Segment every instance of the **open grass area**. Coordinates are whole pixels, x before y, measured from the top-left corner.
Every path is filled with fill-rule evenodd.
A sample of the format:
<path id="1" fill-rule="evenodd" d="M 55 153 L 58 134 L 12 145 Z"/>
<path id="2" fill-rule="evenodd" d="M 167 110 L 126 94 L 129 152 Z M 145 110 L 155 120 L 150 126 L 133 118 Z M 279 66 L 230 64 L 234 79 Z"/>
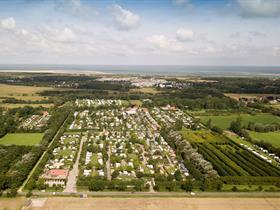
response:
<path id="1" fill-rule="evenodd" d="M 59 153 L 58 154 L 62 156 L 70 156 L 72 154 L 72 150 L 70 149 L 66 149 L 59 151 Z"/>
<path id="2" fill-rule="evenodd" d="M 202 115 L 197 115 L 201 120 L 204 123 L 208 123 L 206 122 L 210 119 L 212 120 L 212 124 L 217 126 L 223 129 L 227 129 L 230 127 L 230 123 L 235 120 L 240 116 L 242 119 L 242 121 L 243 125 L 247 125 L 250 122 L 258 123 L 263 124 L 270 124 L 280 122 L 280 118 L 271 114 L 267 113 L 261 113 L 253 115 L 245 114 L 239 114 L 219 115 L 211 115 L 209 112 L 209 115 L 204 114 Z"/>
<path id="3" fill-rule="evenodd" d="M 46 90 L 53 90 L 53 88 L 49 87 L 43 87 L 27 86 L 9 85 L 4 84 L 0 84 L 0 97 L 10 97 L 23 100 L 41 100 L 45 98 L 39 95 L 38 94 L 38 93 Z"/>
<path id="4" fill-rule="evenodd" d="M 53 104 L 14 104 L 4 103 L 0 103 L 0 106 L 3 107 L 10 109 L 22 107 L 26 106 L 30 106 L 35 108 L 38 107 L 43 106 L 41 107 L 49 108 L 53 106 Z"/>
<path id="5" fill-rule="evenodd" d="M 139 100 L 130 100 L 130 104 L 140 106 L 142 105 L 142 102 Z"/>
<path id="6" fill-rule="evenodd" d="M 22 209 L 22 207 L 26 204 L 27 198 L 23 197 L 10 198 L 6 198 L 2 197 L 0 199 L 0 209 L 3 210 L 1 209 L 10 210 L 18 210 Z"/>
<path id="7" fill-rule="evenodd" d="M 273 132 L 260 133 L 260 132 L 249 131 L 250 136 L 253 140 L 258 141 L 263 141 L 271 144 L 275 147 L 280 148 L 280 133 L 279 131 Z"/>
<path id="8" fill-rule="evenodd" d="M 189 141 L 192 142 L 201 143 L 206 142 L 204 143 L 215 142 L 223 142 L 227 141 L 223 136 L 215 133 L 209 130 L 198 130 L 196 131 L 183 128 L 182 131 L 180 131 L 184 138 Z"/>
<path id="9" fill-rule="evenodd" d="M 157 88 L 149 87 L 143 87 L 141 88 L 134 88 L 129 90 L 129 92 L 133 93 L 138 92 L 144 93 L 155 94 L 162 92 L 156 89 Z"/>
<path id="10" fill-rule="evenodd" d="M 239 100 L 239 98 L 255 98 L 257 99 L 263 96 L 267 96 L 278 95 L 276 94 L 254 94 L 256 93 L 252 94 L 247 93 L 241 94 L 243 93 L 239 94 L 241 93 L 225 93 L 224 95 L 234 99 L 237 100 Z"/>
<path id="11" fill-rule="evenodd" d="M 269 106 L 273 108 L 280 109 L 280 103 L 276 103 L 278 104 L 271 104 L 267 106 Z"/>
<path id="12" fill-rule="evenodd" d="M 11 144 L 18 145 L 26 145 L 30 146 L 38 144 L 41 141 L 44 134 L 42 133 L 8 133 L 10 134 L 6 134 L 4 137 L 0 138 L 0 144 L 5 145 L 13 145 Z"/>

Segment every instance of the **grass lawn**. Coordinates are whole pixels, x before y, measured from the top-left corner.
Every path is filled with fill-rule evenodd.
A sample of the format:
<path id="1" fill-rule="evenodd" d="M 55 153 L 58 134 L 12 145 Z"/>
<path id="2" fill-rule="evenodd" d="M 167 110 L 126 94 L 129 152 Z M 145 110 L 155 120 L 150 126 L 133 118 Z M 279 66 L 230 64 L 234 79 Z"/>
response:
<path id="1" fill-rule="evenodd" d="M 274 104 L 268 105 L 268 106 L 278 109 L 280 109 L 280 103 L 276 103 L 278 104 Z"/>
<path id="2" fill-rule="evenodd" d="M 26 145 L 30 146 L 38 144 L 41 141 L 44 134 L 42 133 L 8 133 L 10 134 L 6 134 L 4 137 L 0 138 L 0 144 L 5 145 L 12 145 L 10 144 L 19 145 Z"/>
<path id="3" fill-rule="evenodd" d="M 70 156 L 72 154 L 72 150 L 70 149 L 63 149 L 65 150 L 60 150 L 58 154 L 62 156 Z"/>
<path id="4" fill-rule="evenodd" d="M 259 141 L 263 140 L 263 141 L 271 144 L 275 147 L 280 148 L 280 133 L 279 131 L 273 132 L 260 133 L 260 132 L 249 131 L 250 137 L 254 140 Z"/>
<path id="5" fill-rule="evenodd" d="M 98 163 L 98 158 L 97 154 L 93 154 L 91 158 L 91 162 L 94 166 L 95 165 Z"/>
<path id="6" fill-rule="evenodd" d="M 140 106 L 142 105 L 142 102 L 139 100 L 130 100 L 130 104 Z"/>
<path id="7" fill-rule="evenodd" d="M 73 141 L 76 142 L 78 142 L 78 139 L 73 137 L 73 138 L 68 137 L 68 139 L 67 137 L 64 141 L 65 144 L 67 144 Z"/>
<path id="8" fill-rule="evenodd" d="M 134 93 L 140 92 L 143 93 L 156 94 L 162 92 L 156 89 L 157 88 L 149 87 L 141 87 L 143 88 L 138 88 L 130 89 L 129 92 Z"/>
<path id="9" fill-rule="evenodd" d="M 249 122 L 253 122 L 263 124 L 270 124 L 278 122 L 280 122 L 280 118 L 271 114 L 265 113 L 261 113 L 259 114 L 254 115 L 244 114 L 240 114 L 218 115 L 202 115 L 198 116 L 201 120 L 203 123 L 207 123 L 207 122 L 210 118 L 212 120 L 212 124 L 217 126 L 223 129 L 227 129 L 230 127 L 230 123 L 238 118 L 238 116 L 241 116 L 243 125 L 247 125 Z"/>

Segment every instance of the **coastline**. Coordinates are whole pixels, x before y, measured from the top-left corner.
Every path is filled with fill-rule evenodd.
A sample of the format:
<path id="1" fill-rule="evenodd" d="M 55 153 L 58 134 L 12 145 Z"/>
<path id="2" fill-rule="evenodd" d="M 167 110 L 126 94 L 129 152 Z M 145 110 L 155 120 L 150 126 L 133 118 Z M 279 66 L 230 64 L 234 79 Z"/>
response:
<path id="1" fill-rule="evenodd" d="M 55 70 L 36 70 L 31 70 L 33 69 L 27 70 L 27 69 L 25 70 L 0 70 L 0 73 L 43 73 L 60 74 L 58 73 L 67 74 L 76 74 L 93 75 L 111 75 L 114 73 L 109 73 L 100 71 L 90 70 L 85 71 L 77 70 L 59 70 L 61 69 Z"/>

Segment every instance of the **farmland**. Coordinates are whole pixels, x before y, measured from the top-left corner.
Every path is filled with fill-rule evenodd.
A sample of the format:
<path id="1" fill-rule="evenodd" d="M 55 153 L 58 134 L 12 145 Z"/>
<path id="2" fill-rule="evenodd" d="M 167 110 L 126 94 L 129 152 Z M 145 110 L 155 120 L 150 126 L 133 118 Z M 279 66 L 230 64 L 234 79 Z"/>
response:
<path id="1" fill-rule="evenodd" d="M 211 113 L 204 113 L 200 115 L 198 113 L 197 117 L 199 117 L 203 123 L 207 123 L 208 120 L 211 119 L 212 123 L 217 126 L 223 129 L 228 129 L 230 125 L 231 122 L 234 121 L 240 116 L 242 120 L 242 124 L 245 125 L 246 125 L 250 122 L 252 122 L 262 124 L 269 124 L 276 123 L 280 121 L 280 118 L 271 114 L 265 113 L 261 113 L 253 115 L 245 114 L 230 114 L 222 115 L 224 114 L 218 115 L 211 115 Z"/>
<path id="2" fill-rule="evenodd" d="M 0 106 L 8 109 L 18 108 L 26 106 L 35 107 L 33 108 L 39 107 L 50 108 L 54 105 L 52 104 L 36 104 L 38 103 L 34 104 L 25 104 L 19 103 L 15 104 L 11 103 L 0 103 Z"/>
<path id="3" fill-rule="evenodd" d="M 280 134 L 279 130 L 278 132 L 266 132 L 264 133 L 251 131 L 249 133 L 251 138 L 256 141 L 263 141 L 269 143 L 274 146 L 278 148 L 280 148 Z"/>
<path id="4" fill-rule="evenodd" d="M 46 90 L 53 90 L 53 88 L 47 87 L 42 87 L 28 86 L 12 85 L 0 84 L 0 98 L 6 97 L 10 97 L 23 100 L 28 100 L 32 101 L 45 99 L 42 96 L 38 95 L 38 93 Z"/>
<path id="5" fill-rule="evenodd" d="M 138 88 L 132 89 L 130 89 L 130 92 L 135 93 L 139 92 L 143 93 L 156 94 L 161 92 L 155 88 L 149 87 L 141 87 L 143 88 L 140 88 L 136 89 Z"/>
<path id="6" fill-rule="evenodd" d="M 209 161 L 213 164 L 213 166 L 221 176 L 280 176 L 280 173 L 278 169 L 269 164 L 250 153 L 249 151 L 230 140 L 224 137 L 206 130 L 202 130 L 198 131 L 183 131 L 183 135 L 185 139 L 191 141 L 195 148 L 197 148 L 199 153 L 200 153 Z"/>
<path id="7" fill-rule="evenodd" d="M 35 210 L 42 209 L 55 209 L 59 210 L 70 209 L 81 209 L 104 210 L 120 209 L 125 210 L 137 209 L 154 210 L 167 210 L 182 209 L 186 210 L 205 209 L 211 210 L 232 209 L 243 209 L 241 210 L 250 209 L 259 209 L 274 210 L 279 208 L 280 202 L 278 198 L 208 198 L 192 198 L 188 197 L 180 198 L 171 197 L 167 198 L 154 197 L 144 198 L 139 197 L 129 198 L 110 198 L 109 196 L 102 198 L 84 198 L 82 199 L 73 197 L 69 198 L 65 197 L 32 198 L 33 201 L 30 208 Z"/>
<path id="8" fill-rule="evenodd" d="M 9 133 L 4 136 L 5 137 L 0 138 L 0 144 L 5 145 L 23 145 L 30 146 L 34 145 L 39 144 L 42 139 L 43 135 L 42 133 Z"/>

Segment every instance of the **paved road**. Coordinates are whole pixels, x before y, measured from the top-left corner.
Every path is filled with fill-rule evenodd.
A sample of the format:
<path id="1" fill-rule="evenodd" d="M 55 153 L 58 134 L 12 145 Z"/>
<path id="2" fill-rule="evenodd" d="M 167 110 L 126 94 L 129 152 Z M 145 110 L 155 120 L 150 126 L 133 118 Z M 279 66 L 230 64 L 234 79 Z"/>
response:
<path id="1" fill-rule="evenodd" d="M 111 178 L 111 170 L 110 163 L 111 149 L 111 148 L 109 144 L 108 153 L 108 160 L 106 162 L 107 176 L 107 180 L 109 180 L 110 182 Z"/>
<path id="2" fill-rule="evenodd" d="M 152 197 L 150 196 L 157 197 L 221 197 L 219 198 L 226 197 L 241 197 L 245 198 L 252 197 L 267 197 L 267 198 L 271 197 L 275 197 L 279 198 L 280 197 L 280 193 L 278 192 L 196 192 L 195 194 L 188 192 L 132 192 L 125 192 L 113 191 L 95 192 L 91 192 L 87 191 L 83 192 L 71 192 L 73 193 L 67 192 L 42 192 L 34 191 L 32 192 L 34 196 L 71 196 L 71 197 L 75 196 L 79 196 L 85 194 L 89 196 L 96 197 L 135 197 L 139 196 L 142 197 Z M 18 194 L 24 196 L 28 192 L 22 192 Z"/>
<path id="3" fill-rule="evenodd" d="M 72 169 L 69 174 L 67 181 L 66 188 L 65 186 L 64 192 L 71 193 L 77 192 L 76 185 L 77 177 L 79 174 L 79 163 L 82 150 L 83 144 L 86 141 L 87 137 L 88 136 L 83 136 L 81 139 L 80 145 L 77 157 Z"/>

